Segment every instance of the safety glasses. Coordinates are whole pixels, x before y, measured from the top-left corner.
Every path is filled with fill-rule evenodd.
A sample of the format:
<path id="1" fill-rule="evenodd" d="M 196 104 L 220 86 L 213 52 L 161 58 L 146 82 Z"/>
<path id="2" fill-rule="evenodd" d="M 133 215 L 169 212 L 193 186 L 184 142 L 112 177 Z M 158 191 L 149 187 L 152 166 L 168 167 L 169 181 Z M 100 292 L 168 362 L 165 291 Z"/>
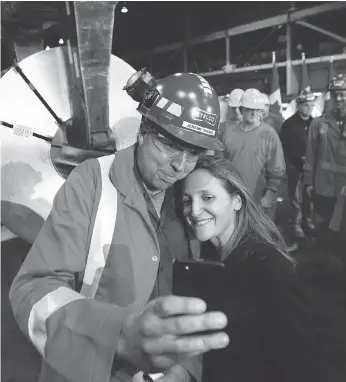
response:
<path id="1" fill-rule="evenodd" d="M 202 154 L 207 150 L 200 148 L 202 149 L 194 148 L 189 148 L 185 147 L 174 141 L 165 136 L 159 132 L 157 130 L 153 124 L 147 124 L 151 129 L 151 135 L 153 143 L 158 150 L 173 159 L 179 157 L 182 153 L 186 153 L 186 160 L 192 162 L 197 161 L 201 154 Z"/>

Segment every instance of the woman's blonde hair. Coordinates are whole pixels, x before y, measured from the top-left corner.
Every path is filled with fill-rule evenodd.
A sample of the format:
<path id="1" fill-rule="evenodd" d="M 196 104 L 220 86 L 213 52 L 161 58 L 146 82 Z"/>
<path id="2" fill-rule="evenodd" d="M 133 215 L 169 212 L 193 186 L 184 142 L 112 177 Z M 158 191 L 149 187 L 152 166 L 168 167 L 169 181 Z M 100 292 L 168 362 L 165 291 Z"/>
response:
<path id="1" fill-rule="evenodd" d="M 232 241 L 231 245 L 234 249 L 240 241 L 246 236 L 255 240 L 272 246 L 286 258 L 293 262 L 295 261 L 289 256 L 284 239 L 278 228 L 272 221 L 253 200 L 241 176 L 231 162 L 223 158 L 205 155 L 198 160 L 194 170 L 203 169 L 207 171 L 214 177 L 220 180 L 226 191 L 233 197 L 238 194 L 242 201 L 242 208 L 237 212 L 236 217 L 235 231 L 230 240 Z"/>

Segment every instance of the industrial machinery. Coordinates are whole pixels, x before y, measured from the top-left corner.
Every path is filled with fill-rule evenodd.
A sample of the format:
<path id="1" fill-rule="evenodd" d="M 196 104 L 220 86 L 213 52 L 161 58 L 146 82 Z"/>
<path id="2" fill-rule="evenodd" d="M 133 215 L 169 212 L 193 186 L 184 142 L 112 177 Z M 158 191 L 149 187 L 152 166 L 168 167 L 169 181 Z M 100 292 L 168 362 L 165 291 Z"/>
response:
<path id="1" fill-rule="evenodd" d="M 56 193 L 74 167 L 86 159 L 109 154 L 127 147 L 135 142 L 140 122 L 140 114 L 136 111 L 137 103 L 129 97 L 124 89 L 127 80 L 137 71 L 118 57 L 111 55 L 111 47 L 115 2 L 77 2 L 66 4 L 67 25 L 74 19 L 75 29 L 71 28 L 66 46 L 40 51 L 15 64 L 0 80 L 1 178 L 1 223 L 18 236 L 29 242 L 33 242 L 49 213 Z"/>

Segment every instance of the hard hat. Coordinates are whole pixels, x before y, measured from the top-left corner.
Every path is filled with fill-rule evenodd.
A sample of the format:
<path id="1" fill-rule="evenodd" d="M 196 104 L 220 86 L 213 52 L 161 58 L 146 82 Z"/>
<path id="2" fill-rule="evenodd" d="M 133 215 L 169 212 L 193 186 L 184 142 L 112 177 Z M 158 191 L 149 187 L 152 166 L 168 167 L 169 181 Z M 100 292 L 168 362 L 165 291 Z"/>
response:
<path id="1" fill-rule="evenodd" d="M 137 110 L 146 118 L 152 121 L 161 127 L 170 134 L 181 140 L 193 145 L 212 150 L 223 150 L 225 146 L 217 139 L 220 120 L 220 105 L 218 97 L 215 91 L 207 81 L 201 76 L 191 73 L 177 73 L 166 77 L 156 82 L 155 87 L 147 91 Z"/>
<path id="2" fill-rule="evenodd" d="M 332 79 L 329 85 L 329 91 L 345 91 L 346 89 L 346 74 L 340 74 L 338 75 Z"/>
<path id="3" fill-rule="evenodd" d="M 311 101 L 315 101 L 316 97 L 312 92 L 304 91 L 302 91 L 296 98 L 296 102 L 298 103 L 302 103 Z"/>
<path id="4" fill-rule="evenodd" d="M 240 100 L 243 94 L 244 94 L 244 90 L 238 88 L 233 90 L 229 93 L 228 104 L 230 107 L 240 107 Z"/>
<path id="5" fill-rule="evenodd" d="M 260 93 L 257 89 L 251 88 L 246 90 L 241 98 L 240 103 L 241 106 L 250 109 L 264 110 L 265 107 L 263 98 L 261 92 Z"/>
<path id="6" fill-rule="evenodd" d="M 266 105 L 270 105 L 270 101 L 268 96 L 264 93 L 260 93 L 262 94 L 263 101 L 265 106 Z"/>

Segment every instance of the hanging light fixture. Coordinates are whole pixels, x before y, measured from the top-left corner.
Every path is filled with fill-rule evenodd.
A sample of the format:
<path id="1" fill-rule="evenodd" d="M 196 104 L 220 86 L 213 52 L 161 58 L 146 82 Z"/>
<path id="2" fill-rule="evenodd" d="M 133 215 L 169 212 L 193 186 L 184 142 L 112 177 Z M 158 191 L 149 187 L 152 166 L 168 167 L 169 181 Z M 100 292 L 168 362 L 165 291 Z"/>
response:
<path id="1" fill-rule="evenodd" d="M 126 7 L 126 3 L 125 1 L 121 9 L 122 14 L 123 13 L 127 13 L 128 12 L 128 8 Z"/>
<path id="2" fill-rule="evenodd" d="M 46 50 L 50 50 L 51 49 L 49 45 L 47 45 L 45 49 Z"/>
<path id="3" fill-rule="evenodd" d="M 61 45 L 64 44 L 64 41 L 61 37 L 59 40 L 59 44 Z"/>

